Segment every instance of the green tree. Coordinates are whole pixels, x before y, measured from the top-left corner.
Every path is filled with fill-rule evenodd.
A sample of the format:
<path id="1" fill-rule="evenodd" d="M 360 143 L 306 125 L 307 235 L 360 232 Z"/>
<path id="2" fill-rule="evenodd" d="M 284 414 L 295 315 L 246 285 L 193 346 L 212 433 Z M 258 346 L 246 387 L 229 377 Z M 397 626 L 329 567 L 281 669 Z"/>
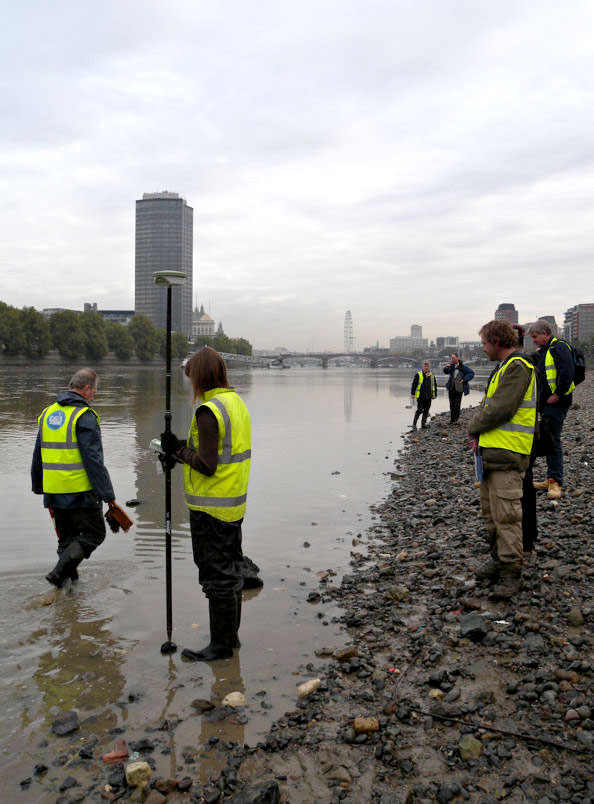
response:
<path id="1" fill-rule="evenodd" d="M 166 355 L 166 330 L 162 328 L 155 329 L 156 343 L 156 350 L 161 358 L 165 359 Z"/>
<path id="2" fill-rule="evenodd" d="M 188 354 L 189 346 L 186 336 L 180 332 L 174 332 L 172 335 L 171 346 L 172 356 L 174 359 L 181 360 Z"/>
<path id="3" fill-rule="evenodd" d="M 213 346 L 213 340 L 211 337 L 204 335 L 200 335 L 195 338 L 194 344 L 194 348 L 197 350 L 205 346 Z"/>
<path id="4" fill-rule="evenodd" d="M 119 360 L 129 360 L 133 355 L 135 346 L 134 342 L 126 327 L 116 322 L 106 321 L 106 335 L 109 348 L 116 356 Z"/>
<path id="5" fill-rule="evenodd" d="M 181 360 L 187 355 L 189 346 L 187 339 L 183 333 L 179 332 L 173 332 L 171 335 L 171 353 L 172 359 Z M 156 330 L 158 342 L 158 353 L 164 360 L 166 357 L 166 331 L 163 329 Z"/>
<path id="6" fill-rule="evenodd" d="M 86 340 L 81 321 L 81 314 L 75 312 L 70 310 L 64 310 L 53 314 L 50 318 L 49 323 L 50 331 L 53 345 L 64 359 L 70 361 L 76 361 L 84 351 Z"/>
<path id="7" fill-rule="evenodd" d="M 24 336 L 24 353 L 27 357 L 35 359 L 40 359 L 46 356 L 50 350 L 51 344 L 50 328 L 46 317 L 37 311 L 32 307 L 24 307 L 20 313 Z"/>
<path id="8" fill-rule="evenodd" d="M 217 333 L 212 340 L 212 344 L 213 348 L 220 352 L 232 353 L 232 345 L 231 341 L 229 337 L 223 333 Z"/>
<path id="9" fill-rule="evenodd" d="M 3 302 L 0 302 L 0 350 L 9 355 L 18 355 L 24 350 L 25 344 L 25 340 L 21 318 L 19 310 Z"/>
<path id="10" fill-rule="evenodd" d="M 244 338 L 234 338 L 232 340 L 233 352 L 239 355 L 252 356 L 252 344 Z"/>
<path id="11" fill-rule="evenodd" d="M 109 350 L 105 327 L 105 322 L 102 316 L 98 312 L 91 310 L 87 310 L 80 317 L 82 329 L 85 336 L 85 354 L 88 359 L 93 362 L 100 361 L 107 355 Z"/>
<path id="12" fill-rule="evenodd" d="M 128 331 L 134 342 L 136 355 L 142 361 L 147 362 L 152 360 L 158 347 L 157 333 L 153 323 L 145 316 L 141 314 L 135 314 L 128 325 Z"/>

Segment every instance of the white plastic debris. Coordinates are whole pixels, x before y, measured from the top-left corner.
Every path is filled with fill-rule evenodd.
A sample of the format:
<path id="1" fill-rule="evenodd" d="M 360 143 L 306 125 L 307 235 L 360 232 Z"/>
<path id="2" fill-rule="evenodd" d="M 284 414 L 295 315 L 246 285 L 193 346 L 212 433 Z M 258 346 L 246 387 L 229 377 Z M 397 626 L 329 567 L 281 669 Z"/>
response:
<path id="1" fill-rule="evenodd" d="M 245 706 L 247 703 L 245 696 L 239 691 L 234 691 L 225 696 L 222 702 L 223 706 L 230 706 L 234 708 Z"/>
<path id="2" fill-rule="evenodd" d="M 303 698 L 316 691 L 321 685 L 321 680 L 317 678 L 306 681 L 297 688 L 298 696 L 299 698 Z"/>

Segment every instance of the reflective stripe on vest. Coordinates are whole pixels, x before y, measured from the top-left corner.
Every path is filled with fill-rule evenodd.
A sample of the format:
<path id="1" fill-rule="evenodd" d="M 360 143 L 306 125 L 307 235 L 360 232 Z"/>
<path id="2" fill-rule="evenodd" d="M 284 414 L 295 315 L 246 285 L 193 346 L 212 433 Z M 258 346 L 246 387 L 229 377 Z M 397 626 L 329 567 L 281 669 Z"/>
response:
<path id="1" fill-rule="evenodd" d="M 232 389 L 218 389 L 207 392 L 204 404 L 216 416 L 219 435 L 217 469 L 212 477 L 203 474 L 184 463 L 185 500 L 188 507 L 193 510 L 201 510 L 222 521 L 236 521 L 243 518 L 245 514 L 251 458 L 251 426 L 249 413 L 243 401 Z M 188 438 L 188 446 L 198 449 L 198 432 L 195 415 L 193 415 Z"/>
<path id="2" fill-rule="evenodd" d="M 556 394 L 557 384 L 557 370 L 550 348 L 555 342 L 562 343 L 571 351 L 571 347 L 565 342 L 553 337 L 549 342 L 545 358 L 545 364 L 546 378 L 552 394 Z M 570 395 L 575 389 L 575 385 L 573 380 L 564 395 Z M 573 362 L 573 354 L 570 355 Z"/>
<path id="3" fill-rule="evenodd" d="M 99 418 L 93 408 L 74 406 L 63 406 L 56 403 L 45 409 L 38 418 L 40 437 L 43 474 L 43 492 L 51 494 L 63 494 L 81 492 L 93 489 L 83 464 L 76 434 L 76 423 L 83 413 L 90 410 L 96 417 L 99 424 Z"/>
<path id="4" fill-rule="evenodd" d="M 418 399 L 420 395 L 421 389 L 425 375 L 421 369 L 418 373 L 418 379 L 417 386 L 415 392 L 415 398 Z M 433 379 L 431 381 L 431 395 L 430 393 L 432 399 L 436 398 L 435 386 L 434 386 Z M 432 378 L 434 377 L 431 373 L 428 376 Z"/>
<path id="5" fill-rule="evenodd" d="M 495 394 L 501 378 L 511 363 L 517 360 L 521 361 L 531 371 L 531 378 L 522 401 L 511 420 L 491 430 L 479 435 L 479 447 L 504 449 L 523 454 L 530 454 L 535 430 L 537 400 L 535 371 L 533 365 L 524 358 L 517 355 L 508 360 L 495 372 L 491 378 L 483 404 L 487 407 L 490 399 Z"/>

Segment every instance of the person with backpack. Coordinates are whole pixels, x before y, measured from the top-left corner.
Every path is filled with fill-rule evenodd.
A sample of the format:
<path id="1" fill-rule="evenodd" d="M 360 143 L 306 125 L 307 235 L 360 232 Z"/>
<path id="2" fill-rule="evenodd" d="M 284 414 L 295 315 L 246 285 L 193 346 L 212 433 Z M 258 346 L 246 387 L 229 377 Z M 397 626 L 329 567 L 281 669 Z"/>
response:
<path id="1" fill-rule="evenodd" d="M 547 456 L 547 477 L 545 481 L 534 482 L 534 488 L 547 491 L 547 499 L 557 500 L 562 496 L 563 474 L 563 454 L 561 436 L 564 421 L 568 410 L 572 403 L 572 394 L 575 388 L 575 378 L 574 355 L 571 345 L 553 335 L 550 323 L 540 319 L 530 327 L 530 335 L 538 351 L 537 370 L 539 378 L 539 408 L 542 412 L 542 418 L 553 437 L 553 453 Z"/>

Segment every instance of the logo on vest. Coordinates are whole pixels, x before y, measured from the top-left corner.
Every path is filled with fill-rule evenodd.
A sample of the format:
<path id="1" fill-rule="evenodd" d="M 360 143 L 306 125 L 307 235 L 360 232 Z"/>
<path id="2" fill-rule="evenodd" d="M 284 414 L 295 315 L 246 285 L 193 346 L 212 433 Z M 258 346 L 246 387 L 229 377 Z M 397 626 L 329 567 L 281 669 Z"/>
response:
<path id="1" fill-rule="evenodd" d="M 53 430 L 57 430 L 61 428 L 65 422 L 66 418 L 64 411 L 54 411 L 47 419 L 47 424 L 49 428 Z"/>

